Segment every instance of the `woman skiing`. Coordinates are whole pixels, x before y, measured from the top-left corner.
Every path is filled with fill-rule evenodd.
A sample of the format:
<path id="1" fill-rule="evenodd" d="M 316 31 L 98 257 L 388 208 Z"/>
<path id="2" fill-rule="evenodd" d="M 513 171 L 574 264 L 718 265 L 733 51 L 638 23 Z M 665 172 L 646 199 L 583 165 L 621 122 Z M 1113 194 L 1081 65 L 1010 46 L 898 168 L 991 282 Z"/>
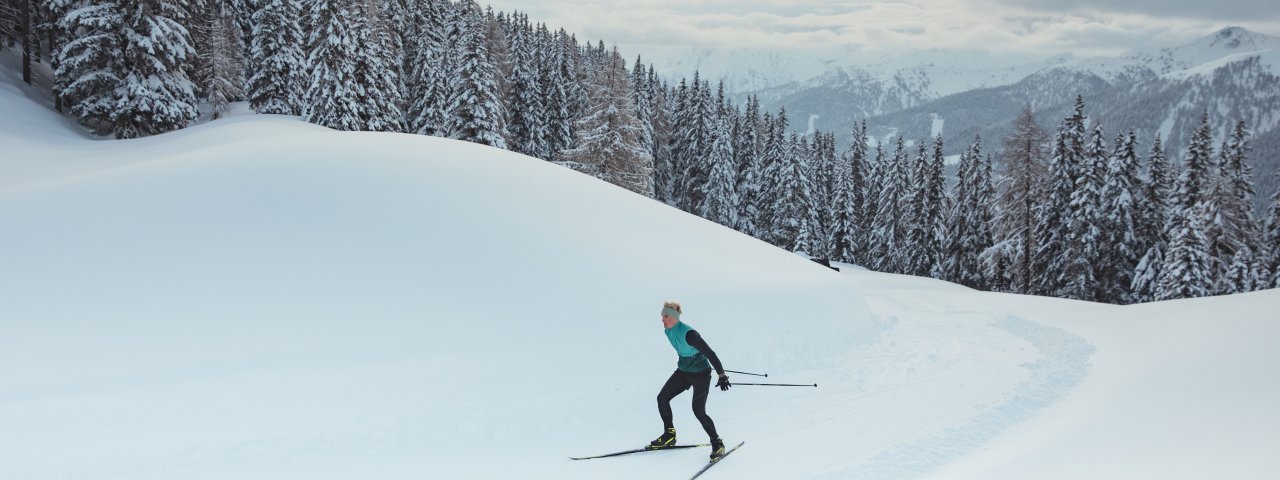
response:
<path id="1" fill-rule="evenodd" d="M 714 423 L 705 410 L 711 379 L 710 370 L 714 366 L 720 380 L 715 384 L 723 391 L 727 390 L 731 385 L 718 357 L 696 330 L 679 320 L 682 311 L 679 302 L 665 302 L 662 309 L 662 321 L 666 335 L 679 357 L 677 368 L 661 389 L 657 397 L 659 412 L 664 424 L 665 430 L 661 436 L 650 443 L 650 448 L 658 449 L 676 445 L 676 436 L 670 404 L 671 399 L 692 387 L 694 392 L 692 404 L 693 412 L 710 438 L 712 450 L 711 459 L 717 459 L 725 454 L 724 444 L 717 434 Z"/>

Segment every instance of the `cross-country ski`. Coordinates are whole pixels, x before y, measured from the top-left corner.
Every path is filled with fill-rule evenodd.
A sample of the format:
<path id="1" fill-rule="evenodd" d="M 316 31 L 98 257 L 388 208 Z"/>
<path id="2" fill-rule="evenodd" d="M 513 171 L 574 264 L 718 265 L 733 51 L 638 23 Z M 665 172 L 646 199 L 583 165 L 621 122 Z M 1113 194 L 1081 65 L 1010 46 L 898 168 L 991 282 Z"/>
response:
<path id="1" fill-rule="evenodd" d="M 694 480 L 709 470 L 709 469 L 725 459 L 729 455 L 746 443 L 741 441 L 738 445 L 728 450 L 722 455 L 711 460 L 689 479 Z"/>
<path id="2" fill-rule="evenodd" d="M 648 446 L 642 448 L 627 450 L 600 455 L 581 457 L 570 457 L 571 460 L 584 460 L 606 458 L 633 454 L 637 453 L 654 452 L 692 448 L 708 446 L 710 444 L 691 444 L 687 445 L 675 445 L 659 448 Z"/>

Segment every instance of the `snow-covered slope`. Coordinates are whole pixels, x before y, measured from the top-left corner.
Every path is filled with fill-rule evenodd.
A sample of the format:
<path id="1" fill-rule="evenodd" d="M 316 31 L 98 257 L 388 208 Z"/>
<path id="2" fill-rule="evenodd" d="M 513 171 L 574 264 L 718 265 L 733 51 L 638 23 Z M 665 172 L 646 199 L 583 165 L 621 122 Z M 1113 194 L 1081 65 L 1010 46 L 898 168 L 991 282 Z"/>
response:
<path id="1" fill-rule="evenodd" d="M 681 478 L 705 462 L 705 448 L 574 463 L 566 457 L 636 447 L 660 433 L 653 397 L 676 363 L 656 313 L 663 299 L 684 301 L 686 321 L 699 329 L 731 369 L 768 372 L 771 382 L 819 384 L 818 388 L 740 386 L 711 394 L 709 409 L 726 441 L 748 444 L 704 479 L 914 478 L 954 471 L 982 478 L 1042 478 L 1060 463 L 1075 462 L 1076 478 L 1122 478 L 1160 456 L 1160 478 L 1203 478 L 1204 467 L 1228 460 L 1248 478 L 1269 478 L 1280 466 L 1270 454 L 1278 438 L 1280 393 L 1270 374 L 1280 355 L 1265 339 L 1275 338 L 1280 292 L 1129 308 L 976 292 L 943 282 L 848 269 L 840 273 L 602 182 L 537 160 L 472 144 L 409 135 L 334 132 L 287 117 L 240 115 L 153 138 L 119 141 L 91 139 L 28 98 L 40 96 L 6 79 L 0 92 L 0 379 L 0 479 L 164 479 Z M 1114 440 L 1148 455 L 1101 455 L 1081 438 L 1108 432 L 1121 417 L 1151 422 L 1122 427 Z M 672 402 L 682 442 L 705 441 L 683 395 Z M 1170 432 L 1201 432 L 1221 446 L 1207 451 L 1194 435 L 1165 437 Z"/>

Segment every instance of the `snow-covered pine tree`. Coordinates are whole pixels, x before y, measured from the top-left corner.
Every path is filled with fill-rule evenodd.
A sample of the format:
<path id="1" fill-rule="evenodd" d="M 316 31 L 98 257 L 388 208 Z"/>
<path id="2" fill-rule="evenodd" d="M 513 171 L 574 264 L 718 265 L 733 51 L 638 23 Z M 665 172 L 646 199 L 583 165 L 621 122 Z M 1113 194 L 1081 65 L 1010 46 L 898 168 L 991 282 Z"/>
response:
<path id="1" fill-rule="evenodd" d="M 231 3 L 214 1 L 208 3 L 201 20 L 206 31 L 208 44 L 199 53 L 202 63 L 208 70 L 202 76 L 205 80 L 204 94 L 212 109 L 212 118 L 216 120 L 228 111 L 230 103 L 242 99 L 244 94 L 246 63 L 244 56 L 245 46 L 238 20 L 239 12 L 231 8 Z"/>
<path id="2" fill-rule="evenodd" d="M 684 172 L 686 168 L 685 163 L 688 157 L 686 151 L 691 148 L 688 144 L 688 133 L 692 119 L 692 101 L 691 89 L 686 79 L 682 78 L 678 86 L 674 88 L 670 102 L 671 122 L 669 130 L 671 134 L 668 139 L 670 158 L 666 163 L 669 169 L 662 177 L 663 187 L 668 191 L 666 203 L 677 208 L 682 208 L 686 199 Z"/>
<path id="3" fill-rule="evenodd" d="M 509 41 L 513 68 L 508 97 L 509 115 L 508 129 L 510 136 L 512 150 L 539 158 L 548 157 L 546 136 L 547 132 L 545 115 L 546 109 L 544 102 L 545 95 L 539 81 L 539 67 L 543 62 L 540 52 L 535 49 L 533 31 L 527 24 L 527 20 L 519 20 L 511 30 L 513 34 Z"/>
<path id="4" fill-rule="evenodd" d="M 1136 231 L 1138 238 L 1139 251 L 1144 252 L 1135 269 L 1130 288 L 1132 302 L 1147 302 L 1155 300 L 1163 258 L 1163 253 L 1167 248 L 1167 240 L 1166 231 L 1173 187 L 1173 181 L 1161 143 L 1161 138 L 1157 132 L 1146 166 L 1146 176 L 1142 181 L 1143 187 L 1141 200 L 1138 204 L 1140 218 L 1137 222 Z"/>
<path id="5" fill-rule="evenodd" d="M 870 214 L 866 209 L 868 192 L 867 187 L 871 182 L 868 170 L 868 149 L 866 133 L 866 123 L 865 118 L 854 130 L 849 149 L 842 162 L 847 166 L 846 176 L 849 183 L 846 202 L 849 202 L 849 213 L 850 255 L 847 261 L 862 264 L 866 263 L 865 252 L 867 245 L 867 232 L 870 226 Z"/>
<path id="6" fill-rule="evenodd" d="M 252 74 L 249 83 L 249 106 L 258 113 L 271 114 L 300 115 L 303 110 L 307 80 L 306 67 L 305 39 L 299 22 L 303 12 L 301 0 L 257 0 L 252 15 L 252 31 L 249 63 Z"/>
<path id="7" fill-rule="evenodd" d="M 731 228 L 739 224 L 737 216 L 739 200 L 735 185 L 737 175 L 733 152 L 733 137 L 726 118 L 720 118 L 713 130 L 713 143 L 708 161 L 712 164 L 708 184 L 703 188 L 706 193 L 698 215 Z"/>
<path id="8" fill-rule="evenodd" d="M 993 174 L 994 164 L 991 154 L 987 153 L 979 162 L 977 170 L 976 191 L 974 197 L 975 206 L 970 210 L 973 218 L 970 222 L 974 227 L 975 233 L 975 243 L 973 247 L 972 260 L 974 268 L 972 280 L 977 287 L 984 290 L 991 290 L 991 276 L 982 267 L 981 254 L 991 248 L 994 243 L 994 221 L 1000 214 Z M 981 149 L 980 138 L 975 137 L 975 142 Z M 1003 265 L 1000 270 L 1007 269 L 1009 265 Z"/>
<path id="9" fill-rule="evenodd" d="M 1032 264 L 1036 294 L 1056 296 L 1066 287 L 1065 270 L 1067 243 L 1071 233 L 1068 227 L 1071 215 L 1071 198 L 1076 186 L 1076 176 L 1083 159 L 1084 130 L 1083 98 L 1077 97 L 1074 113 L 1064 119 L 1054 140 L 1051 154 L 1044 202 L 1038 206 L 1035 231 L 1036 249 Z"/>
<path id="10" fill-rule="evenodd" d="M 1210 253 L 1210 243 L 1205 234 L 1211 228 L 1216 209 L 1210 194 L 1213 181 L 1211 135 L 1207 112 L 1205 113 L 1192 136 L 1176 186 L 1166 228 L 1169 244 L 1162 263 L 1155 299 L 1160 300 L 1206 296 L 1213 293 L 1215 262 Z"/>
<path id="11" fill-rule="evenodd" d="M 489 62 L 493 67 L 492 75 L 499 107 L 495 118 L 497 123 L 496 129 L 503 137 L 505 148 L 510 149 L 513 144 L 512 137 L 509 129 L 511 106 L 511 101 L 513 97 L 511 80 L 514 79 L 516 66 L 511 53 L 510 41 L 504 31 L 503 23 L 490 7 L 485 7 L 481 20 L 482 29 L 481 40 L 485 44 Z"/>
<path id="12" fill-rule="evenodd" d="M 846 152 L 835 165 L 834 180 L 831 203 L 831 227 L 827 243 L 830 247 L 830 258 L 839 262 L 856 263 L 859 257 L 858 237 L 860 228 L 858 224 L 861 205 L 860 193 L 856 190 L 854 176 L 856 167 L 851 152 Z M 859 147 L 853 146 L 850 150 L 855 150 Z"/>
<path id="13" fill-rule="evenodd" d="M 638 55 L 631 71 L 631 80 L 633 89 L 632 96 L 636 112 L 636 117 L 642 126 L 641 137 L 641 146 L 652 153 L 654 144 L 653 119 L 653 104 L 646 67 Z"/>
<path id="14" fill-rule="evenodd" d="M 653 128 L 653 143 L 650 155 L 654 158 L 655 180 L 655 198 L 664 203 L 671 204 L 673 194 L 674 168 L 672 146 L 673 139 L 675 135 L 673 131 L 674 106 L 673 102 L 677 101 L 676 96 L 667 85 L 658 78 L 655 70 L 651 64 L 648 70 L 648 85 L 653 108 L 651 112 L 651 124 Z"/>
<path id="15" fill-rule="evenodd" d="M 1098 278 L 1102 250 L 1104 209 L 1101 194 L 1108 163 L 1108 154 L 1104 141 L 1104 133 L 1100 123 L 1096 123 L 1084 152 L 1083 161 L 1076 167 L 1075 186 L 1070 197 L 1067 227 L 1068 235 L 1061 261 L 1064 282 L 1058 296 L 1095 302 L 1100 299 L 1101 290 Z"/>
<path id="16" fill-rule="evenodd" d="M 908 171 L 910 167 L 903 138 L 899 136 L 893 156 L 883 160 L 884 164 L 880 169 L 882 177 L 877 180 L 880 184 L 876 213 L 870 234 L 871 242 L 868 248 L 870 261 L 874 270 L 885 272 L 898 273 L 904 270 L 904 266 L 899 263 L 902 258 L 900 252 L 904 243 L 902 216 L 910 176 Z"/>
<path id="17" fill-rule="evenodd" d="M 544 62 L 540 67 L 540 76 L 541 88 L 546 94 L 544 101 L 545 113 L 544 118 L 547 123 L 546 141 L 550 159 L 554 160 L 560 151 L 571 148 L 573 144 L 572 124 L 574 119 L 571 94 L 576 85 L 569 58 L 563 51 L 568 38 L 561 29 L 555 36 L 540 34 L 546 43 L 542 48 L 544 52 Z"/>
<path id="18" fill-rule="evenodd" d="M 943 144 L 943 138 L 940 134 L 934 138 L 932 155 L 926 157 L 923 140 L 920 144 L 920 153 L 917 158 L 910 201 L 910 221 L 907 232 L 907 242 L 910 254 L 906 257 L 908 274 L 919 276 L 930 276 L 938 273 L 946 230 L 947 195 L 945 190 Z"/>
<path id="19" fill-rule="evenodd" d="M 925 276 L 929 275 L 928 270 L 922 273 L 917 271 L 917 261 L 924 251 L 924 240 L 927 235 L 921 223 L 920 218 L 923 213 L 918 209 L 924 204 L 922 192 L 925 187 L 929 161 L 926 152 L 925 140 L 921 139 L 915 143 L 916 147 L 916 155 L 908 161 L 908 180 L 903 191 L 901 217 L 899 221 L 903 232 L 902 243 L 898 251 L 899 258 L 897 262 L 901 267 L 901 273 L 910 275 Z"/>
<path id="20" fill-rule="evenodd" d="M 450 22 L 449 47 L 455 59 L 445 103 L 445 131 L 450 138 L 501 148 L 507 148 L 503 119 L 504 112 L 494 68 L 485 38 L 486 22 L 484 14 L 474 0 L 465 0 L 454 6 Z"/>
<path id="21" fill-rule="evenodd" d="M 654 197 L 653 166 L 650 152 L 639 143 L 642 129 L 635 116 L 630 83 L 625 62 L 615 48 L 603 70 L 590 85 L 591 108 L 583 118 L 579 120 L 575 129 L 577 133 L 576 148 L 563 152 L 561 156 L 565 165 L 648 197 Z"/>
<path id="22" fill-rule="evenodd" d="M 1219 281 L 1220 285 L 1216 289 L 1221 292 L 1232 293 L 1239 293 L 1253 291 L 1255 287 L 1255 264 L 1253 252 L 1246 246 L 1235 251 L 1228 264 L 1223 278 Z"/>
<path id="23" fill-rule="evenodd" d="M 1192 209 L 1198 204 L 1212 200 L 1210 195 L 1213 181 L 1212 161 L 1211 130 L 1207 113 L 1203 113 L 1199 127 L 1194 130 L 1184 161 L 1182 171 L 1178 178 L 1173 197 L 1173 213 L 1178 214 Z"/>
<path id="24" fill-rule="evenodd" d="M 815 131 L 813 135 L 811 162 L 814 210 L 816 214 L 814 227 L 818 235 L 814 242 L 815 247 L 810 253 L 815 256 L 826 258 L 830 257 L 829 246 L 825 241 L 831 236 L 832 212 L 832 200 L 835 177 L 835 160 L 833 156 L 833 147 L 828 143 L 833 143 L 826 134 L 820 131 Z"/>
<path id="25" fill-rule="evenodd" d="M 784 143 L 786 150 L 779 164 L 775 170 L 778 182 L 775 188 L 776 201 L 770 205 L 773 207 L 770 236 L 776 241 L 775 245 L 788 250 L 807 253 L 811 252 L 815 241 L 813 225 L 814 219 L 812 192 L 811 168 L 808 164 L 809 159 L 802 151 L 805 147 L 794 131 Z"/>
<path id="26" fill-rule="evenodd" d="M 112 121 L 116 108 L 116 93 L 125 75 L 122 32 L 123 12 L 116 2 L 108 1 L 91 3 L 83 0 L 55 0 L 51 7 L 60 13 L 58 28 L 67 34 L 69 41 L 55 53 L 55 87 L 59 92 L 64 104 L 80 124 L 91 129 L 98 134 L 106 134 L 112 131 Z"/>
<path id="27" fill-rule="evenodd" d="M 1117 135 L 1104 179 L 1101 199 L 1104 203 L 1101 229 L 1103 234 L 1096 271 L 1099 284 L 1098 301 L 1127 304 L 1133 301 L 1130 291 L 1134 271 L 1143 252 L 1139 250 L 1136 225 L 1139 214 L 1136 202 L 1142 195 L 1142 186 L 1138 170 L 1139 166 L 1135 150 L 1136 133 L 1131 129 L 1127 135 Z"/>
<path id="28" fill-rule="evenodd" d="M 735 163 L 738 170 L 738 177 L 736 181 L 739 204 L 738 218 L 739 224 L 734 228 L 743 233 L 756 237 L 760 235 L 757 219 L 759 213 L 758 200 L 761 192 L 760 179 L 760 112 L 758 99 L 753 95 L 747 98 L 745 110 L 736 122 L 737 127 L 734 148 Z"/>
<path id="29" fill-rule="evenodd" d="M 775 213 L 782 194 L 780 186 L 782 179 L 784 165 L 788 160 L 788 148 L 784 134 L 788 127 L 788 121 L 785 109 L 780 109 L 776 117 L 769 114 L 764 115 L 763 126 L 764 141 L 760 165 L 760 177 L 761 186 L 757 206 L 759 213 L 756 220 L 761 234 L 760 239 L 772 244 L 781 246 L 785 240 L 775 236 L 775 223 L 782 220 L 776 218 Z"/>
<path id="30" fill-rule="evenodd" d="M 116 138 L 133 138 L 176 130 L 187 126 L 198 114 L 193 83 L 181 66 L 195 55 L 185 23 L 189 21 L 188 3 L 183 0 L 139 0 L 132 8 L 122 9 L 124 75 L 117 89 L 112 122 Z"/>
<path id="31" fill-rule="evenodd" d="M 310 77 L 304 116 L 309 122 L 339 130 L 402 131 L 398 96 L 399 88 L 392 62 L 399 62 L 398 57 L 386 49 L 386 39 L 381 39 L 380 12 L 367 0 L 317 0 L 312 3 L 311 23 L 314 27 L 309 40 L 311 47 L 308 58 Z"/>
<path id="32" fill-rule="evenodd" d="M 1036 222 L 1035 206 L 1040 202 L 1046 175 L 1044 160 L 1047 135 L 1038 124 L 1030 107 L 1025 106 L 1013 123 L 1014 132 L 1002 139 L 1003 147 L 1001 154 L 1004 168 L 999 187 L 1000 196 L 997 201 L 1001 213 L 994 224 L 995 245 L 982 254 L 984 267 L 991 279 L 995 290 L 1026 294 L 1032 291 L 1032 259 L 1035 247 L 1034 227 Z M 1002 272 L 999 276 L 992 275 L 997 271 Z"/>
<path id="33" fill-rule="evenodd" d="M 445 113 L 447 97 L 449 90 L 449 74 L 453 60 L 447 38 L 449 25 L 448 21 L 451 10 L 446 0 L 412 0 L 412 7 L 408 9 L 408 22 L 410 34 L 405 36 L 406 77 L 404 81 L 407 97 L 405 116 L 407 132 L 421 135 L 442 136 L 447 135 Z"/>
<path id="34" fill-rule="evenodd" d="M 1259 257 L 1263 259 L 1263 267 L 1259 273 L 1258 288 L 1280 288 L 1280 186 L 1272 195 L 1270 204 L 1267 210 L 1265 219 L 1263 223 L 1264 229 L 1262 237 L 1262 244 L 1266 250 L 1259 253 Z M 1280 170 L 1275 174 L 1280 178 Z M 1270 272 L 1270 277 L 1265 275 Z M 1280 185 L 1280 181 L 1275 184 Z"/>
<path id="35" fill-rule="evenodd" d="M 675 134 L 681 137 L 676 184 L 675 193 L 679 200 L 678 207 L 688 212 L 696 212 L 701 204 L 705 194 L 702 190 L 707 183 L 710 167 L 706 159 L 711 146 L 711 127 L 714 120 L 714 101 L 708 84 L 700 79 L 699 73 L 695 72 L 694 78 L 687 94 L 686 104 L 688 109 L 681 127 L 675 130 Z"/>
<path id="36" fill-rule="evenodd" d="M 1249 133 L 1245 121 L 1237 121 L 1229 138 L 1220 150 L 1218 168 L 1219 173 L 1214 189 L 1214 201 L 1220 212 L 1214 219 L 1215 224 L 1213 229 L 1218 235 L 1211 239 L 1211 253 L 1221 266 L 1231 269 L 1219 277 L 1222 281 L 1215 290 L 1216 294 L 1240 293 L 1253 290 L 1252 270 L 1253 252 L 1260 250 L 1258 225 L 1254 218 L 1253 205 L 1254 190 L 1251 169 L 1247 162 L 1249 150 L 1248 141 Z M 1244 268 L 1244 273 L 1234 270 L 1238 268 Z M 1233 275 L 1248 278 L 1228 278 Z"/>
<path id="37" fill-rule="evenodd" d="M 1194 204 L 1189 208 L 1181 209 L 1173 217 L 1174 224 L 1170 231 L 1170 243 L 1161 272 L 1156 299 L 1161 300 L 1202 297 L 1212 294 L 1214 283 L 1211 277 L 1211 260 L 1208 249 L 1208 241 L 1204 236 L 1210 213 L 1204 201 Z"/>
<path id="38" fill-rule="evenodd" d="M 879 201 L 883 188 L 883 179 L 887 171 L 885 156 L 882 143 L 877 141 L 874 156 L 869 158 L 867 166 L 867 173 L 863 190 L 864 194 L 862 225 L 863 255 L 865 259 L 863 265 L 872 269 L 874 264 L 875 232 L 875 224 L 879 209 Z"/>
<path id="39" fill-rule="evenodd" d="M 975 137 L 969 148 L 962 154 L 957 171 L 957 180 L 951 196 L 951 208 L 946 221 L 946 233 L 938 266 L 934 272 L 934 276 L 974 288 L 983 289 L 987 286 L 987 277 L 981 256 L 992 244 L 990 225 L 992 215 L 990 204 L 994 199 L 994 188 L 990 179 L 991 162 L 983 157 L 980 137 Z"/>

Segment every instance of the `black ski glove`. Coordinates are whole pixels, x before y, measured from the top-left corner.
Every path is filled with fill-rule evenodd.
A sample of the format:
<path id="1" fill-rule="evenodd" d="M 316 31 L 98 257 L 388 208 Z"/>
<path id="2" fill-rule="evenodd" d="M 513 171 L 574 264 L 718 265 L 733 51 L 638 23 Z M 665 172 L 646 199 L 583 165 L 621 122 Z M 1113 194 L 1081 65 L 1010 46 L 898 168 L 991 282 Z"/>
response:
<path id="1" fill-rule="evenodd" d="M 723 391 L 727 391 L 731 386 L 728 376 L 722 373 L 719 376 L 719 382 L 715 385 Z"/>

